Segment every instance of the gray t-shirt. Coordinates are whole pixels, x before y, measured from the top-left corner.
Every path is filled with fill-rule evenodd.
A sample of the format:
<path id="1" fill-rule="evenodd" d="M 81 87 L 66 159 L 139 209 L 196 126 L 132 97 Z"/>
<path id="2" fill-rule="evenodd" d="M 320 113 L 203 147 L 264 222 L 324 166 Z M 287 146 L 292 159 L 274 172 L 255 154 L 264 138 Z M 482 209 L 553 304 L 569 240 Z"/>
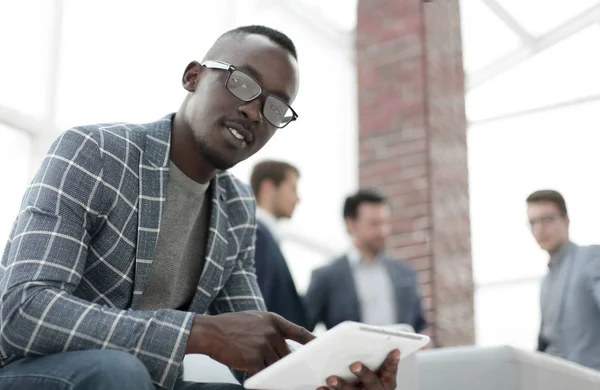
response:
<path id="1" fill-rule="evenodd" d="M 138 309 L 143 310 L 172 309 L 186 308 L 189 304 L 195 293 L 205 262 L 204 255 L 207 238 L 208 226 L 208 220 L 210 209 L 210 197 L 205 199 L 208 185 L 195 182 L 178 169 L 174 163 L 170 161 L 170 174 L 167 186 L 165 203 L 155 256 L 151 268 L 147 286 L 142 295 Z"/>

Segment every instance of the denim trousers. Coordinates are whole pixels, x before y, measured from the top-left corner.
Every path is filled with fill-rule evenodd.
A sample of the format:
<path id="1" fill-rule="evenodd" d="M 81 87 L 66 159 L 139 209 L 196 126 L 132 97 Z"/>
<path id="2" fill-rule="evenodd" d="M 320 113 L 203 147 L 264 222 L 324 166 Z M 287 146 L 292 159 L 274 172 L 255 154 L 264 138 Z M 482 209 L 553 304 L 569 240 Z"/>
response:
<path id="1" fill-rule="evenodd" d="M 0 390 L 111 390 L 115 389 L 134 390 L 156 390 L 146 368 L 139 359 L 129 353 L 111 350 L 88 350 L 61 353 L 40 357 L 31 357 L 18 360 L 0 369 Z M 242 390 L 243 386 L 231 384 L 197 383 L 178 381 L 175 386 L 175 390 Z"/>

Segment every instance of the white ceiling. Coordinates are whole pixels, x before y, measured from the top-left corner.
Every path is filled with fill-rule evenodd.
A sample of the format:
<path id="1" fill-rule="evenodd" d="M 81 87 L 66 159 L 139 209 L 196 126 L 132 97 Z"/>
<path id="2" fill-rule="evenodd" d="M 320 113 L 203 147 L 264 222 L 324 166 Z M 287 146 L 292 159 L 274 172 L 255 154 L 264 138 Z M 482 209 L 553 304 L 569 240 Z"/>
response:
<path id="1" fill-rule="evenodd" d="M 521 74 L 520 79 L 532 80 L 544 73 L 546 78 L 538 81 L 538 88 L 551 77 L 560 78 L 567 89 L 573 88 L 569 81 L 570 76 L 583 70 L 589 73 L 578 75 L 582 92 L 570 92 L 569 99 L 586 99 L 600 94 L 600 84 L 596 83 L 598 72 L 594 68 L 600 59 L 593 47 L 600 47 L 600 0 L 460 0 L 464 64 L 466 75 L 467 100 L 478 101 L 487 107 L 476 114 L 471 108 L 470 118 L 478 120 L 504 114 L 490 111 L 489 99 L 473 98 L 479 95 L 493 96 L 512 74 Z M 289 1 L 267 0 L 244 0 L 255 6 L 279 7 L 295 17 L 305 28 L 318 30 L 324 37 L 338 43 L 345 42 L 351 43 L 356 24 L 356 8 L 359 0 L 299 0 Z M 37 125 L 8 107 L 3 107 L 0 101 L 0 122 L 35 133 Z M 40 18 L 40 28 L 55 28 L 52 17 L 55 12 L 38 11 L 32 15 Z M 542 58 L 560 58 L 560 53 L 565 53 L 573 59 L 567 64 L 547 64 Z M 47 54 L 40 57 L 40 61 L 49 61 L 53 66 L 52 58 L 56 58 L 56 53 L 51 53 L 53 45 L 44 45 Z M 8 32 L 0 42 L 0 46 L 11 49 L 14 38 Z M 49 93 L 39 95 L 39 101 L 49 100 L 53 88 L 49 88 Z M 60 5 L 63 0 L 55 0 L 44 4 L 49 8 L 51 4 Z M 3 12 L 0 5 L 0 15 L 10 18 L 10 12 Z M 552 69 L 555 73 L 539 72 L 542 68 Z M 30 72 L 40 78 L 46 78 L 46 74 Z M 557 104 L 555 99 L 542 104 Z M 541 55 L 549 51 L 557 52 L 552 55 Z M 529 62 L 536 65 L 537 69 L 531 69 Z M 5 77 L 10 77 L 11 72 L 3 72 Z M 15 6 L 8 10 L 14 13 Z M 565 41 L 574 42 L 566 45 Z M 20 64 L 26 66 L 37 64 Z M 230 3 L 235 6 L 236 0 Z"/>

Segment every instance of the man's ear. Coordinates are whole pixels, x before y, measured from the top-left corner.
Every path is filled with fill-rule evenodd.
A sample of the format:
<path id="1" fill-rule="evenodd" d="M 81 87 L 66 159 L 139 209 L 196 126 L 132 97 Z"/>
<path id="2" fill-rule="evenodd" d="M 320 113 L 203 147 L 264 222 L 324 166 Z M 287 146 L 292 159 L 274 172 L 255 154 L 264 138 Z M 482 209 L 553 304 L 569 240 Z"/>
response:
<path id="1" fill-rule="evenodd" d="M 350 218 L 345 218 L 345 222 L 346 230 L 348 234 L 352 235 L 354 231 L 354 220 Z"/>
<path id="2" fill-rule="evenodd" d="M 194 92 L 196 88 L 201 71 L 202 67 L 197 61 L 193 61 L 188 64 L 184 72 L 182 79 L 182 84 L 185 90 L 189 92 Z"/>
<path id="3" fill-rule="evenodd" d="M 274 183 L 271 179 L 263 179 L 260 184 L 259 186 L 258 193 L 256 196 L 259 203 L 261 203 L 265 202 L 267 197 L 268 197 L 273 193 L 276 188 L 275 184 Z"/>
<path id="4" fill-rule="evenodd" d="M 264 191 L 269 194 L 273 193 L 277 188 L 273 180 L 269 179 L 265 179 L 261 185 L 263 190 Z"/>

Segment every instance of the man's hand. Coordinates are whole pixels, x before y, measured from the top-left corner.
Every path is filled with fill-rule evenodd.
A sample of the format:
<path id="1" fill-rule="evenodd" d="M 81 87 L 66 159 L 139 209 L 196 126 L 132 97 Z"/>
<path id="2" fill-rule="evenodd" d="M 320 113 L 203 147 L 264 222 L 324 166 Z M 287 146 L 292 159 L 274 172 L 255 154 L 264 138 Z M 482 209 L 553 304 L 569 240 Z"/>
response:
<path id="1" fill-rule="evenodd" d="M 359 362 L 353 363 L 350 367 L 351 372 L 356 375 L 359 380 L 358 384 L 352 385 L 337 377 L 331 377 L 326 380 L 329 388 L 338 390 L 391 390 L 396 389 L 396 381 L 398 365 L 400 357 L 400 350 L 393 350 L 388 356 L 379 369 L 375 373 Z M 317 390 L 328 390 L 328 387 L 322 387 Z"/>
<path id="2" fill-rule="evenodd" d="M 302 344 L 305 344 L 315 338 L 309 331 L 286 320 L 277 314 L 257 311 L 247 311 L 245 312 L 230 313 L 213 316 L 199 315 L 195 317 L 186 348 L 186 354 L 191 353 L 205 354 L 229 367 L 253 375 L 291 352 L 285 340 L 290 339 Z"/>

